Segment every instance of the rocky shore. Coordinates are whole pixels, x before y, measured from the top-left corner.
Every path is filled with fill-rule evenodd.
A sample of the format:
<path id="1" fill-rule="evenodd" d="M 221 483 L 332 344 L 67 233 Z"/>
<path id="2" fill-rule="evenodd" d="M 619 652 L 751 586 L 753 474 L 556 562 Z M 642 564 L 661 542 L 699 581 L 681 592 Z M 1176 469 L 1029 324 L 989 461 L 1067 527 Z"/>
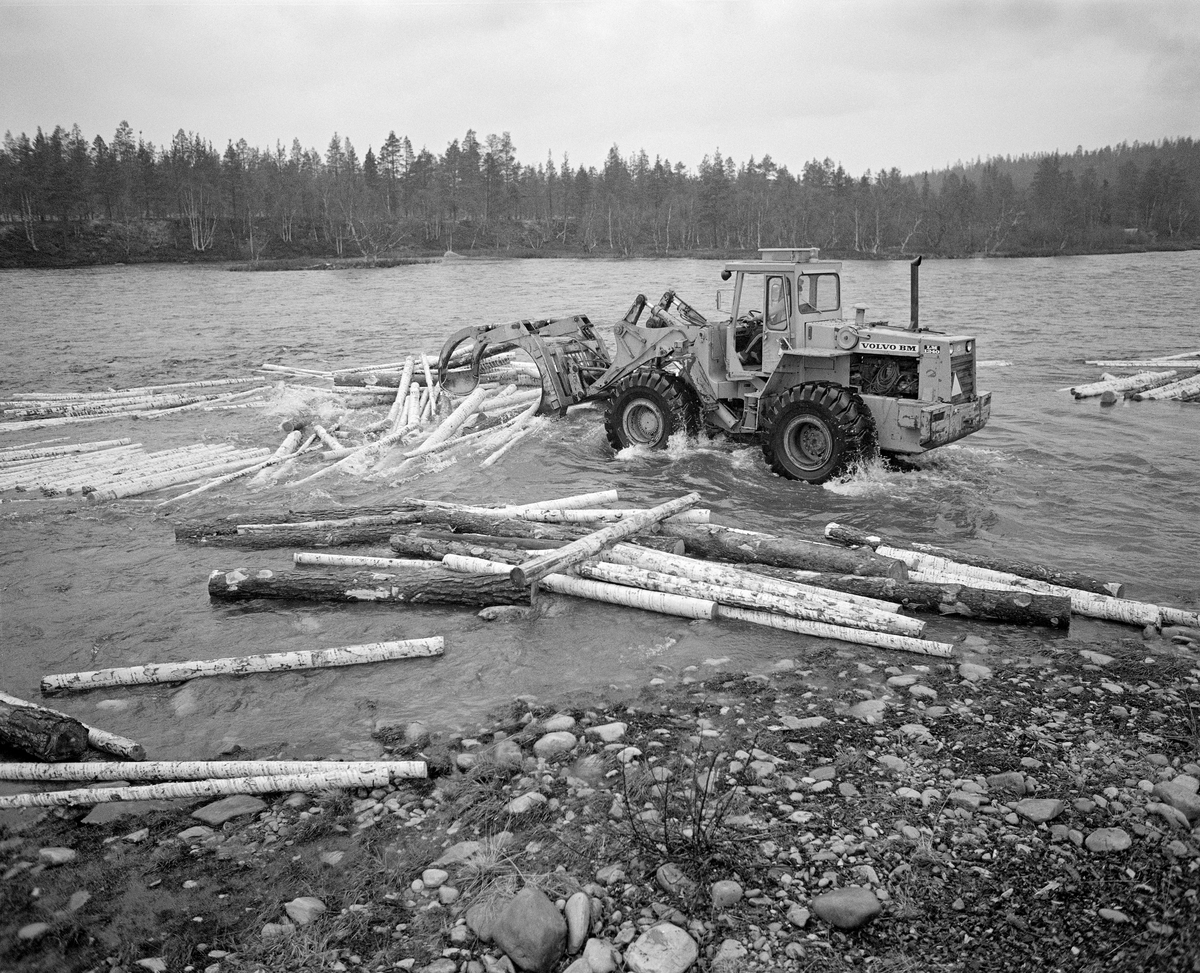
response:
<path id="1" fill-rule="evenodd" d="M 1200 662 L 1189 639 L 1129 638 L 1097 646 L 1074 640 L 1030 644 L 1029 656 L 1003 652 L 970 635 L 973 662 L 910 660 L 808 640 L 804 655 L 755 674 L 703 667 L 657 679 L 634 696 L 546 701 L 525 697 L 472 734 L 430 732 L 420 725 L 376 727 L 380 755 L 423 756 L 431 778 L 360 793 L 0 812 L 0 969 L 15 971 L 141 971 L 415 970 L 430 973 L 493 973 L 515 969 L 578 973 L 715 971 L 1200 970 Z"/>

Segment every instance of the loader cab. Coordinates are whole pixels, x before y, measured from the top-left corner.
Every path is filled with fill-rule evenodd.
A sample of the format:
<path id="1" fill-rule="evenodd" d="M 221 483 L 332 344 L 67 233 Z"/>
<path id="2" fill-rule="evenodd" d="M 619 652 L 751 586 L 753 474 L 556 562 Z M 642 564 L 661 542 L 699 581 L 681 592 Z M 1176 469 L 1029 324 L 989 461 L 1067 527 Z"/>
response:
<path id="1" fill-rule="evenodd" d="M 761 261 L 738 261 L 727 264 L 722 274 L 723 279 L 734 279 L 730 322 L 726 343 L 726 359 L 731 377 L 771 374 L 785 351 L 806 347 L 813 337 L 810 322 L 841 317 L 840 263 L 817 261 L 818 251 L 814 248 L 800 249 L 763 249 Z"/>

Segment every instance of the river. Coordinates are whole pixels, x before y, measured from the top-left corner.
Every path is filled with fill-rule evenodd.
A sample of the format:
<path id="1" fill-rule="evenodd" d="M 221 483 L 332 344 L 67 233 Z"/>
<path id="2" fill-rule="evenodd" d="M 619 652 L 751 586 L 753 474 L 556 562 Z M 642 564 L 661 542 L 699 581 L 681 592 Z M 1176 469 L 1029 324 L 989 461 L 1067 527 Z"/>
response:
<path id="1" fill-rule="evenodd" d="M 658 453 L 610 450 L 598 408 L 584 406 L 550 422 L 490 471 L 460 463 L 401 487 L 335 475 L 296 489 L 277 487 L 251 494 L 238 484 L 165 510 L 143 501 L 33 500 L 0 504 L 0 634 L 5 692 L 34 700 L 43 674 L 138 664 L 318 648 L 441 634 L 447 651 L 438 659 L 90 692 L 49 702 L 87 722 L 139 739 L 155 758 L 205 758 L 233 745 L 288 756 L 377 753 L 368 737 L 377 719 L 420 720 L 436 728 L 465 727 L 517 694 L 562 698 L 723 669 L 761 671 L 783 658 L 803 664 L 810 639 L 728 622 L 694 622 L 589 603 L 557 599 L 547 617 L 520 623 L 485 623 L 468 610 L 352 605 L 209 602 L 205 581 L 215 567 L 290 568 L 290 553 L 202 549 L 173 542 L 175 522 L 219 515 L 228 504 L 273 509 L 385 503 L 403 494 L 481 503 L 518 502 L 611 487 L 635 505 L 698 491 L 718 522 L 779 532 L 839 521 L 901 538 L 1049 562 L 1126 583 L 1128 597 L 1193 608 L 1200 602 L 1200 404 L 1075 401 L 1064 389 L 1099 377 L 1085 359 L 1150 357 L 1200 349 L 1200 252 L 1042 259 L 926 261 L 921 269 L 922 324 L 979 338 L 979 388 L 993 391 L 992 421 L 981 433 L 930 454 L 904 473 L 875 464 L 845 481 L 817 487 L 773 477 L 756 448 L 705 439 Z M 603 326 L 617 321 L 639 291 L 654 300 L 668 285 L 700 309 L 711 307 L 721 265 L 708 260 L 557 260 L 460 261 L 374 270 L 235 274 L 216 267 L 151 266 L 0 273 L 5 352 L 0 397 L 33 390 L 84 391 L 243 375 L 265 362 L 324 369 L 395 360 L 411 352 L 432 351 L 459 326 L 582 311 Z M 2 436 L 0 447 L 62 435 L 82 442 L 128 435 L 152 450 L 202 441 L 273 447 L 281 440 L 279 410 L 184 413 L 152 422 L 124 420 Z M 863 262 L 844 268 L 843 301 L 896 321 L 908 320 L 908 262 Z M 1067 635 L 934 617 L 926 634 L 954 643 L 967 658 L 1027 654 Z M 1075 618 L 1069 638 L 1097 642 L 1141 638 L 1137 629 Z M 845 659 L 903 665 L 921 660 L 846 646 Z"/>

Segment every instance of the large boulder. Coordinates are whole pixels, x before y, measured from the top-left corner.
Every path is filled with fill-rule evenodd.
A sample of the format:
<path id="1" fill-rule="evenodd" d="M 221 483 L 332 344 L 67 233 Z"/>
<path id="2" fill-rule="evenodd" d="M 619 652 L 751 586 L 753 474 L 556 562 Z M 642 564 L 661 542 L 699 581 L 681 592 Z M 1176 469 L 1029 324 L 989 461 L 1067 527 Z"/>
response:
<path id="1" fill-rule="evenodd" d="M 493 942 L 503 950 L 518 968 L 535 973 L 548 973 L 565 954 L 568 929 L 563 916 L 543 892 L 532 886 L 527 886 L 496 912 L 491 930 Z"/>

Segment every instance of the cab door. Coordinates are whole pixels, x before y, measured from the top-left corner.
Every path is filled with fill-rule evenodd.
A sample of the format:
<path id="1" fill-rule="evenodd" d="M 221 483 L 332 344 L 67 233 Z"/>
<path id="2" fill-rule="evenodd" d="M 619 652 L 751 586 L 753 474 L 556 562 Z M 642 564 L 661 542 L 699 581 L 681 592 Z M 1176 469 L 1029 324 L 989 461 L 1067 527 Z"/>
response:
<path id="1" fill-rule="evenodd" d="M 791 275 L 779 273 L 765 275 L 764 314 L 764 326 L 761 371 L 771 373 L 778 364 L 783 350 L 794 345 L 793 323 L 795 314 L 794 295 L 794 286 Z"/>

